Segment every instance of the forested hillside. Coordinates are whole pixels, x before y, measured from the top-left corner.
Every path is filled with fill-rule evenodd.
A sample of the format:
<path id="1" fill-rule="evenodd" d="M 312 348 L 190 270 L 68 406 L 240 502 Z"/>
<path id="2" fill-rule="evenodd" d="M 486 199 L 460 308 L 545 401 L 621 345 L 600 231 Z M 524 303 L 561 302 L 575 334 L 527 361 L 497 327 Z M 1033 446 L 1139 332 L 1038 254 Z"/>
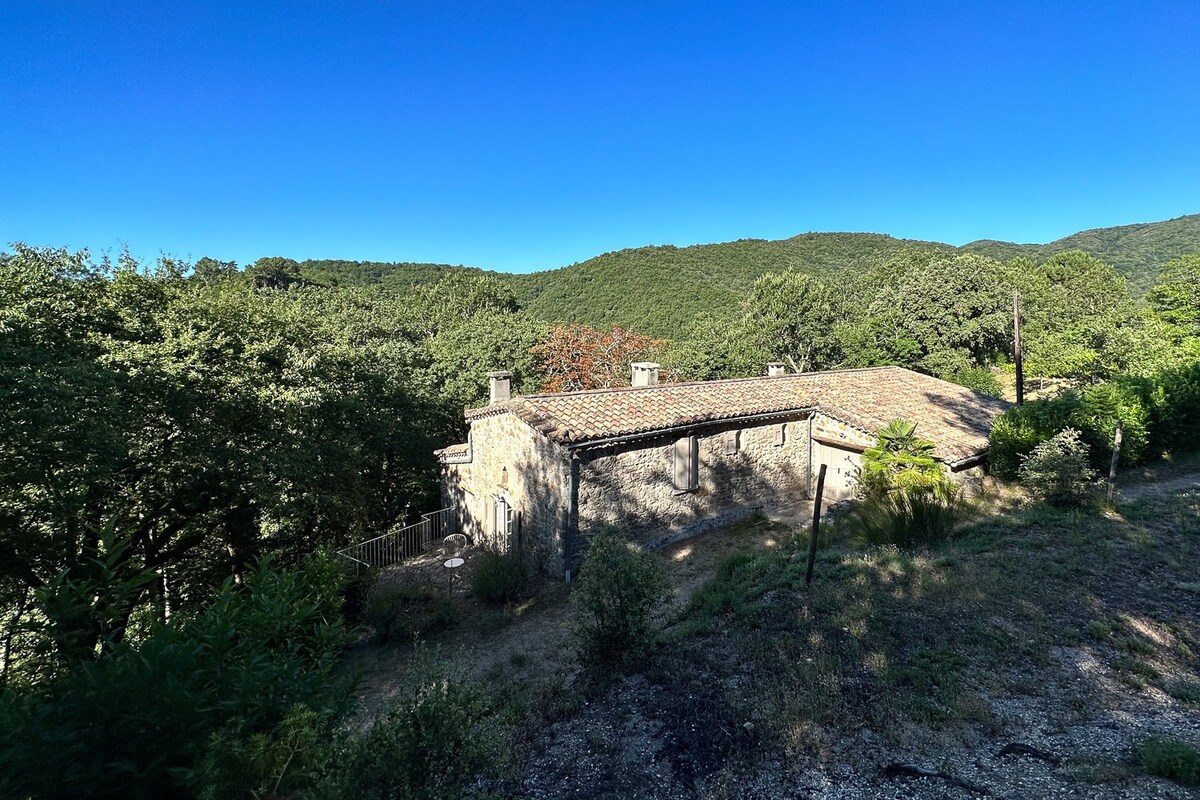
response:
<path id="1" fill-rule="evenodd" d="M 959 249 L 983 254 L 1002 260 L 1019 257 L 1041 260 L 1062 252 L 1081 250 L 1113 266 L 1126 277 L 1135 293 L 1140 294 L 1152 286 L 1163 264 L 1184 255 L 1200 251 L 1200 215 L 1188 215 L 1161 222 L 1135 224 L 1082 231 L 1044 245 L 1022 244 L 984 240 L 968 243 Z"/>
<path id="2" fill-rule="evenodd" d="M 765 274 L 792 271 L 816 275 L 857 275 L 903 249 L 917 249 L 935 252 L 966 251 L 1004 261 L 1020 257 L 1038 262 L 1065 251 L 1080 250 L 1113 266 L 1127 279 L 1135 296 L 1152 286 L 1163 263 L 1189 253 L 1200 252 L 1200 214 L 1165 221 L 1083 231 L 1044 245 L 981 240 L 957 248 L 941 243 L 899 239 L 884 235 L 867 233 L 808 233 L 777 241 L 754 239 L 686 247 L 652 246 L 613 251 L 560 269 L 513 275 L 490 272 L 507 283 L 522 307 L 545 321 L 607 326 L 618 325 L 647 335 L 678 338 L 698 315 L 727 312 L 756 279 Z M 480 274 L 485 270 L 451 265 L 311 260 L 300 263 L 304 278 L 327 285 L 378 285 L 400 292 L 460 270 Z"/>

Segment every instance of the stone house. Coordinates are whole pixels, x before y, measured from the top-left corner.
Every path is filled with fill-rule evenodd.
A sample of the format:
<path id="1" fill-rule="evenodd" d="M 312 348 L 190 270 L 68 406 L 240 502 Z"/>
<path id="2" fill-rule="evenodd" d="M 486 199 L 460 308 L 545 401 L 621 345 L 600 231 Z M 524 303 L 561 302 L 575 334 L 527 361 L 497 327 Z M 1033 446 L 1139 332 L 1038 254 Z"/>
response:
<path id="1" fill-rule="evenodd" d="M 785 375 L 782 364 L 771 364 L 763 377 L 659 385 L 657 364 L 632 364 L 632 387 L 511 397 L 511 373 L 491 372 L 491 404 L 465 412 L 470 426 L 468 442 L 438 450 L 444 505 L 453 508 L 464 531 L 478 542 L 517 552 L 543 570 L 569 579 L 594 531 L 615 527 L 640 544 L 654 546 L 737 520 L 765 508 L 788 505 L 811 496 L 819 464 L 826 464 L 825 503 L 851 497 L 861 452 L 875 441 L 872 433 L 898 417 L 917 423 L 918 433 L 936 443 L 935 455 L 955 474 L 980 471 L 985 461 L 991 423 L 1009 404 L 957 385 L 895 366 Z"/>

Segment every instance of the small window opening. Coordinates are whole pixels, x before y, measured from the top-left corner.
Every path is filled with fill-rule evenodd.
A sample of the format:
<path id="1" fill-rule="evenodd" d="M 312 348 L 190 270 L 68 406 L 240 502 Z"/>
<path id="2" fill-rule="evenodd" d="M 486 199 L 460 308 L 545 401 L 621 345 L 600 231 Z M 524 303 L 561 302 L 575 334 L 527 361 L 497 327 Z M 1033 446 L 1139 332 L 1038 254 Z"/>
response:
<path id="1" fill-rule="evenodd" d="M 785 423 L 780 425 L 776 428 L 775 437 L 775 446 L 783 446 L 786 441 L 786 433 L 787 425 Z"/>
<path id="2" fill-rule="evenodd" d="M 736 455 L 739 451 L 741 430 L 733 430 L 727 432 L 725 436 L 725 455 Z"/>

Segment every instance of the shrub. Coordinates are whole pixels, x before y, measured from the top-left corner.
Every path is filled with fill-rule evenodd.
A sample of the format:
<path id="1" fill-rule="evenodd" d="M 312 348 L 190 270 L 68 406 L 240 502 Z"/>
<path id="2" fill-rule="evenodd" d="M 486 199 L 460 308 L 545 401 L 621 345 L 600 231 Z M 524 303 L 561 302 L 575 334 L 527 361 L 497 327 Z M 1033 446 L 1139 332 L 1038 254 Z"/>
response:
<path id="1" fill-rule="evenodd" d="M 1089 446 L 1094 466 L 1099 468 L 1108 465 L 1116 427 L 1119 420 L 1122 427 L 1121 461 L 1130 465 L 1141 461 L 1146 455 L 1149 444 L 1150 410 L 1148 400 L 1150 382 L 1143 379 L 1125 378 L 1088 387 L 1079 393 L 1079 399 L 1070 416 L 1070 425 L 1081 432 L 1082 438 Z"/>
<path id="2" fill-rule="evenodd" d="M 970 366 L 937 376 L 945 380 L 952 382 L 989 396 L 996 397 L 1002 397 L 1002 390 L 999 382 L 994 372 L 990 368 L 982 366 Z"/>
<path id="3" fill-rule="evenodd" d="M 932 486 L 895 490 L 883 496 L 870 497 L 850 512 L 843 524 L 851 537 L 861 545 L 894 545 L 901 548 L 927 546 L 950 538 L 957 526 L 970 516 L 971 507 L 960 488 L 946 479 Z"/>
<path id="4" fill-rule="evenodd" d="M 878 443 L 864 451 L 858 474 L 859 492 L 867 498 L 881 498 L 894 491 L 912 489 L 929 490 L 944 481 L 944 468 L 933 456 L 935 442 L 916 436 L 916 424 L 897 419 L 875 433 Z"/>
<path id="5" fill-rule="evenodd" d="M 6 692 L 0 699 L 0 797 L 142 797 L 187 796 L 196 783 L 195 763 L 213 734 L 228 727 L 246 738 L 273 730 L 297 704 L 322 712 L 339 707 L 344 698 L 332 676 L 336 658 L 346 640 L 340 622 L 336 564 L 315 560 L 298 572 L 280 572 L 264 564 L 240 588 L 227 581 L 207 611 L 190 620 L 159 627 L 136 647 L 123 643 L 93 661 L 80 663 L 60 679 L 31 693 Z"/>
<path id="6" fill-rule="evenodd" d="M 989 459 L 991 470 L 998 476 L 1009 479 L 1017 478 L 1022 457 L 1030 453 L 1039 444 L 1049 439 L 1069 425 L 1072 412 L 1079 404 L 1078 396 L 1069 392 L 1052 399 L 1042 399 L 1030 401 L 1021 406 L 1013 406 L 995 420 L 990 436 Z"/>
<path id="7" fill-rule="evenodd" d="M 643 656 L 655 637 L 655 613 L 671 594 L 662 566 L 655 554 L 633 549 L 613 533 L 601 533 L 593 538 L 571 598 L 575 609 L 574 631 L 582 659 L 608 666 Z"/>
<path id="8" fill-rule="evenodd" d="M 1123 433 L 1121 457 L 1123 463 L 1132 464 L 1159 453 L 1200 448 L 1200 362 L 1186 367 L 1162 371 L 1149 378 L 1128 376 L 1062 394 L 1054 398 L 1033 401 L 1011 408 L 995 421 L 990 438 L 990 463 L 994 473 L 1003 478 L 1017 478 L 1023 456 L 1067 427 L 1075 428 L 1090 447 L 1092 466 L 1101 469 L 1107 466 L 1117 422 L 1121 422 Z"/>
<path id="9" fill-rule="evenodd" d="M 1092 496 L 1096 487 L 1096 472 L 1090 468 L 1088 461 L 1088 447 L 1077 430 L 1068 427 L 1035 447 L 1029 455 L 1023 457 L 1019 472 L 1020 482 L 1034 495 L 1052 504 L 1066 506 L 1083 504 Z"/>
<path id="10" fill-rule="evenodd" d="M 1143 770 L 1149 774 L 1175 781 L 1187 785 L 1200 785 L 1200 750 L 1195 746 L 1176 739 L 1154 737 L 1143 742 L 1138 748 L 1137 755 Z"/>
<path id="11" fill-rule="evenodd" d="M 1151 444 L 1159 453 L 1200 448 L 1200 362 L 1186 367 L 1165 371 L 1155 376 L 1154 383 L 1149 392 L 1149 399 L 1151 418 Z"/>
<path id="12" fill-rule="evenodd" d="M 529 576 L 528 571 L 522 559 L 517 554 L 506 554 L 495 551 L 485 551 L 474 559 L 470 580 L 471 589 L 474 595 L 483 600 L 495 603 L 512 602 L 523 598 L 528 590 Z"/>
<path id="13" fill-rule="evenodd" d="M 396 695 L 366 730 L 349 728 L 335 718 L 323 717 L 301 707 L 295 707 L 273 731 L 246 736 L 226 730 L 213 737 L 200 771 L 199 796 L 205 800 L 221 800 L 250 797 L 278 798 L 291 797 L 368 800 L 466 797 L 465 787 L 505 762 L 505 740 L 510 728 L 475 684 L 418 650 Z"/>
<path id="14" fill-rule="evenodd" d="M 458 611 L 448 593 L 448 585 L 440 588 L 422 576 L 413 573 L 385 571 L 379 575 L 375 583 L 367 592 L 363 615 L 378 640 L 385 641 L 410 638 L 415 635 L 447 627 L 457 621 Z"/>
<path id="15" fill-rule="evenodd" d="M 387 709 L 365 732 L 345 734 L 337 748 L 337 769 L 325 781 L 328 796 L 373 800 L 464 797 L 463 789 L 491 766 L 503 759 L 504 724 L 494 715 L 483 693 L 463 675 L 418 652 L 403 685 Z"/>

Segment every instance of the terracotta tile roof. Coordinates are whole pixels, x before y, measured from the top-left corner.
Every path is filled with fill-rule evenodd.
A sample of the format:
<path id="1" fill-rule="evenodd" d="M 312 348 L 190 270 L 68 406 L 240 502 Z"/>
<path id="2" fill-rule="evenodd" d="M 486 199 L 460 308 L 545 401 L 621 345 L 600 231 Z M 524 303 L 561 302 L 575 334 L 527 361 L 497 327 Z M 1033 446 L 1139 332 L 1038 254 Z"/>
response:
<path id="1" fill-rule="evenodd" d="M 871 368 L 711 381 L 524 396 L 465 412 L 469 421 L 510 411 L 551 439 L 562 444 L 581 444 L 618 436 L 648 434 L 661 430 L 754 415 L 817 410 L 869 433 L 900 417 L 917 423 L 917 433 L 936 442 L 938 457 L 950 463 L 984 453 L 992 420 L 1010 405 L 1005 401 L 982 395 L 960 386 L 899 367 Z"/>
<path id="2" fill-rule="evenodd" d="M 469 447 L 468 443 L 451 444 L 444 448 L 434 451 L 434 455 L 441 457 L 464 456 L 468 451 Z"/>

